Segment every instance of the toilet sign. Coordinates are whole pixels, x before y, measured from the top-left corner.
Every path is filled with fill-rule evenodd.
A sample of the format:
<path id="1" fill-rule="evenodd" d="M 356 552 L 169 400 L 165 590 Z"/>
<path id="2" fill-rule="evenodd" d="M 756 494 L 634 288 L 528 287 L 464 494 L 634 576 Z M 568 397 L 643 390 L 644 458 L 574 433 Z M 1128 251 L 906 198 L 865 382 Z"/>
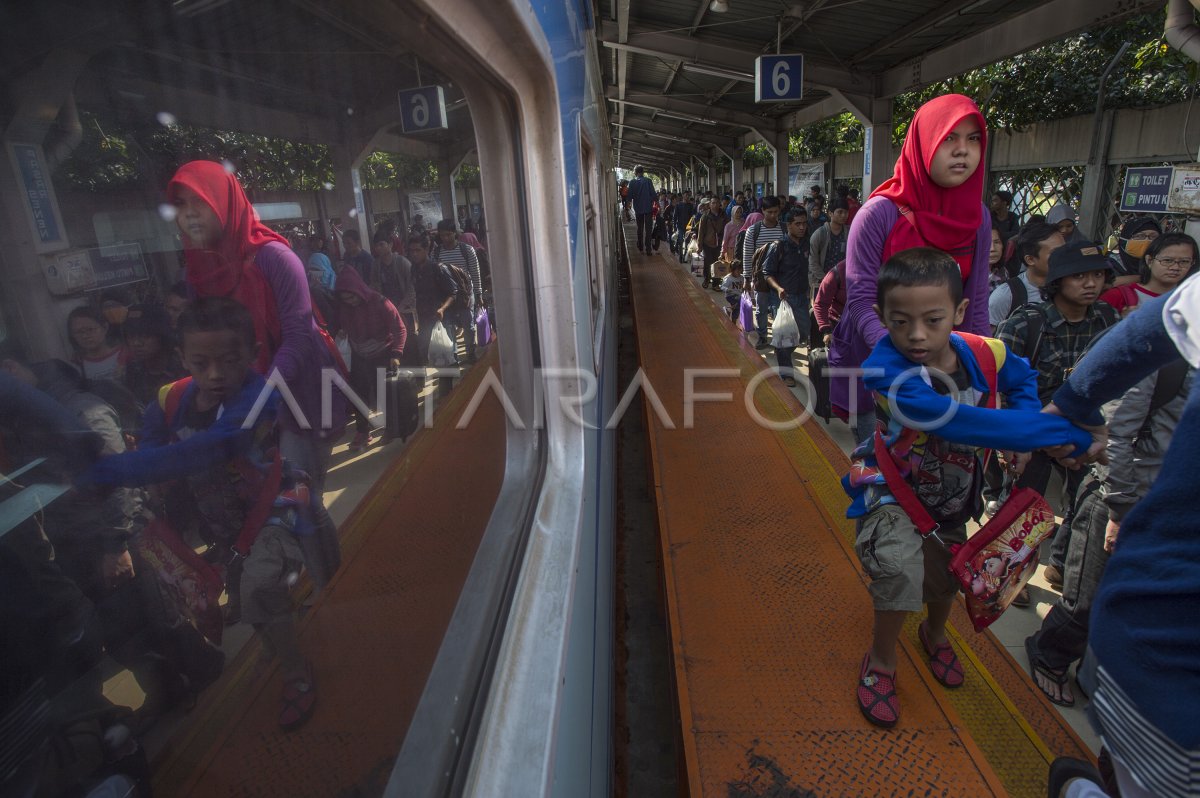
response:
<path id="1" fill-rule="evenodd" d="M 1154 213 L 1163 214 L 1168 213 L 1168 202 L 1174 170 L 1170 165 L 1163 167 L 1132 167 L 1127 170 L 1121 197 L 1120 211 L 1125 212 Z"/>

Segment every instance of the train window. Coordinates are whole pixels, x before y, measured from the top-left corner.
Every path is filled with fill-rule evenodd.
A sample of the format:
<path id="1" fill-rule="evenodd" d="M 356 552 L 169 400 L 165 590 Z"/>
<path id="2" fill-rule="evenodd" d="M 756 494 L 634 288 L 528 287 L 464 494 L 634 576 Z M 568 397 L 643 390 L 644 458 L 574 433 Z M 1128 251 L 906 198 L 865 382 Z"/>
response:
<path id="1" fill-rule="evenodd" d="M 606 262 L 603 243 L 604 239 L 600 215 L 598 211 L 600 177 L 594 152 L 587 139 L 583 137 L 580 144 L 581 171 L 583 175 L 582 184 L 583 223 L 585 239 L 585 253 L 588 269 L 592 319 L 593 349 L 596 358 L 600 357 L 603 333 L 603 320 L 606 315 L 603 266 Z"/>
<path id="2" fill-rule="evenodd" d="M 94 6 L 49 0 L 4 26 L 4 104 L 0 275 L 0 563 L 7 598 L 0 619 L 5 675 L 0 724 L 1 793 L 82 794 L 111 776 L 137 794 L 379 793 L 408 738 L 422 779 L 443 781 L 482 702 L 546 467 L 535 377 L 544 355 L 534 288 L 566 245 L 545 243 L 549 175 L 531 172 L 526 153 L 548 149 L 528 134 L 529 111 L 480 38 L 492 34 L 471 3 L 452 0 L 437 16 L 403 4 L 205 1 Z M 600 268 L 595 213 L 586 222 L 590 268 Z M 81 736 L 105 740 L 106 751 L 67 750 Z M 64 18 L 88 32 L 85 42 L 63 40 Z M 595 308 L 604 302 L 597 273 L 591 282 Z"/>

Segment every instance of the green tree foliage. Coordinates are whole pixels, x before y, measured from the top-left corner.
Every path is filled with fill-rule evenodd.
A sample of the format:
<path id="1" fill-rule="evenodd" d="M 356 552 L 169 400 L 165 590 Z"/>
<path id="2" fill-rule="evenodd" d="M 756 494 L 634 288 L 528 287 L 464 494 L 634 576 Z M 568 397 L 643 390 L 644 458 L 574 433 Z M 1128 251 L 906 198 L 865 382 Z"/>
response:
<path id="1" fill-rule="evenodd" d="M 180 164 L 199 158 L 233 163 L 240 181 L 250 194 L 260 190 L 319 190 L 333 185 L 336 179 L 328 146 L 260 135 L 175 124 L 133 129 L 84 113 L 83 118 L 84 138 L 56 171 L 56 178 L 85 191 L 101 191 L 141 185 L 162 186 Z M 430 189 L 438 187 L 438 173 L 435 161 L 376 151 L 365 162 L 360 172 L 364 188 L 395 188 Z M 460 185 L 478 185 L 478 168 L 465 166 L 460 173 Z"/>
<path id="2" fill-rule="evenodd" d="M 803 161 L 824 158 L 839 152 L 851 152 L 861 149 L 863 137 L 863 126 L 852 113 L 846 112 L 839 115 L 791 132 L 789 142 L 789 158 L 794 161 Z"/>
<path id="3" fill-rule="evenodd" d="M 333 182 L 332 163 L 328 146 L 297 142 L 282 138 L 177 124 L 131 129 L 86 113 L 82 115 L 83 139 L 56 171 L 56 177 L 82 190 L 99 191 L 148 184 L 162 186 L 178 166 L 191 160 L 206 159 L 232 163 L 243 186 L 252 193 L 257 190 L 317 190 Z"/>
<path id="4" fill-rule="evenodd" d="M 963 93 L 981 104 L 992 98 L 985 110 L 990 130 L 1019 131 L 1034 123 L 1091 113 L 1094 109 L 1101 74 L 1126 40 L 1132 44 L 1109 76 L 1105 102 L 1106 108 L 1134 108 L 1159 106 L 1183 101 L 1194 95 L 1198 84 L 1197 65 L 1167 46 L 1162 40 L 1164 18 L 1161 11 L 1134 16 L 1116 25 L 1102 26 L 910 93 L 896 97 L 894 143 L 901 143 L 914 111 L 929 98 L 946 93 Z"/>
<path id="5" fill-rule="evenodd" d="M 436 163 L 431 160 L 418 159 L 402 155 L 377 151 L 367 158 L 360 169 L 360 177 L 364 188 L 373 189 L 403 187 L 412 190 L 426 190 L 438 188 L 439 175 Z"/>

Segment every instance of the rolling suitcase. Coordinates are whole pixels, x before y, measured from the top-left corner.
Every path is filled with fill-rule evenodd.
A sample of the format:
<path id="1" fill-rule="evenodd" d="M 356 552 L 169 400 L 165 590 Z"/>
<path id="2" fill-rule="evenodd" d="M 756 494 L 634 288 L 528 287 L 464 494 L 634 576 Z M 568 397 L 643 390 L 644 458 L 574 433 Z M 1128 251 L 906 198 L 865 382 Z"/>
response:
<path id="1" fill-rule="evenodd" d="M 385 440 L 399 439 L 403 441 L 415 432 L 419 424 L 418 391 L 417 382 L 415 376 L 403 372 L 389 372 L 386 381 Z"/>
<path id="2" fill-rule="evenodd" d="M 830 381 L 827 370 L 829 353 L 827 348 L 817 348 L 810 351 L 808 374 L 812 393 L 811 399 L 812 405 L 810 409 L 814 415 L 819 417 L 828 423 L 833 415 L 830 397 Z"/>

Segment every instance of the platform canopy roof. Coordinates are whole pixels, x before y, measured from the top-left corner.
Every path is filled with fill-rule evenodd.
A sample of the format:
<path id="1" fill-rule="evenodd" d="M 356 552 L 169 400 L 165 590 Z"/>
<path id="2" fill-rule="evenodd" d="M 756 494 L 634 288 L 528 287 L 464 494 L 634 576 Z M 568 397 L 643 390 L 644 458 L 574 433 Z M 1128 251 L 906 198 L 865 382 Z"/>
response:
<path id="1" fill-rule="evenodd" d="M 879 114 L 879 101 L 948 78 L 1100 24 L 1164 7 L 1164 0 L 758 0 L 597 0 L 602 17 L 597 33 L 608 96 L 614 148 L 622 161 L 627 150 L 641 160 L 676 163 L 690 155 L 729 153 L 746 144 L 850 110 L 866 123 Z M 797 102 L 756 104 L 753 81 L 755 58 L 777 52 L 805 55 L 804 96 Z"/>
<path id="2" fill-rule="evenodd" d="M 461 90 L 421 58 L 422 46 L 437 46 L 408 22 L 396 5 L 368 0 L 252 0 L 114 0 L 98 3 L 75 0 L 46 0 L 0 11 L 0 75 L 9 88 L 0 115 L 5 119 L 19 118 L 38 103 L 57 114 L 57 98 L 69 93 L 80 106 L 144 125 L 164 112 L 183 123 L 331 144 L 378 135 L 381 150 L 431 156 L 441 147 L 471 146 L 473 133 Z M 405 136 L 399 130 L 398 90 L 433 84 L 444 86 L 450 129 Z"/>

